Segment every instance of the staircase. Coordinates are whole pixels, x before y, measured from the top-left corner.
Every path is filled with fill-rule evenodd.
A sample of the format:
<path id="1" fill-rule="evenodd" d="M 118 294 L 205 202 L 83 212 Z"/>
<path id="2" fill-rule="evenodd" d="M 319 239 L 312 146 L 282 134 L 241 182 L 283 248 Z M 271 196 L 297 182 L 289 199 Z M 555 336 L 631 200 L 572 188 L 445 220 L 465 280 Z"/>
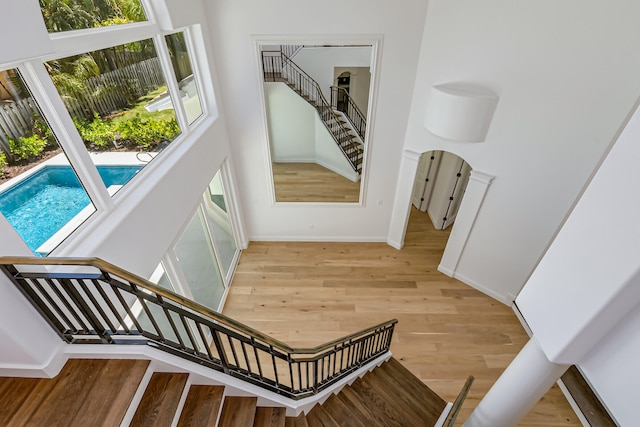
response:
<path id="1" fill-rule="evenodd" d="M 355 172 L 360 176 L 362 169 L 364 154 L 363 142 L 365 133 L 366 122 L 357 108 L 349 109 L 359 115 L 356 119 L 352 120 L 349 115 L 339 111 L 333 103 L 329 103 L 323 94 L 319 84 L 290 59 L 283 51 L 262 51 L 264 82 L 281 82 L 285 84 L 316 109 L 321 120 L 348 161 Z"/>
<path id="2" fill-rule="evenodd" d="M 315 405 L 307 414 L 287 418 L 285 408 L 257 406 L 257 398 L 252 396 L 230 396 L 225 393 L 225 387 L 219 385 L 191 384 L 187 373 L 151 372 L 151 364 L 145 360 L 86 359 L 70 359 L 57 377 L 50 379 L 14 378 L 0 378 L 0 426 L 130 426 L 134 427 L 191 426 L 249 427 L 340 426 L 433 426 L 447 404 L 397 361 L 392 358 L 380 366 L 329 397 L 324 403 Z"/>
<path id="3" fill-rule="evenodd" d="M 312 348 L 295 348 L 99 259 L 76 258 L 2 257 L 0 269 L 23 294 L 70 348 L 62 352 L 79 355 L 85 359 L 69 359 L 56 378 L 46 379 L 0 377 L 0 426 L 7 426 L 210 426 L 433 426 L 446 408 L 451 426 L 472 379 L 468 381 L 452 408 L 398 362 L 390 357 L 389 348 L 397 320 L 393 319 Z M 135 359 L 88 359 L 97 355 L 105 358 L 109 350 L 135 348 L 145 351 L 131 353 Z M 295 417 L 285 418 L 285 404 L 290 413 L 308 412 Z M 163 362 L 161 356 L 177 359 L 177 363 Z M 263 402 L 270 402 L 283 407 L 263 407 Z"/>

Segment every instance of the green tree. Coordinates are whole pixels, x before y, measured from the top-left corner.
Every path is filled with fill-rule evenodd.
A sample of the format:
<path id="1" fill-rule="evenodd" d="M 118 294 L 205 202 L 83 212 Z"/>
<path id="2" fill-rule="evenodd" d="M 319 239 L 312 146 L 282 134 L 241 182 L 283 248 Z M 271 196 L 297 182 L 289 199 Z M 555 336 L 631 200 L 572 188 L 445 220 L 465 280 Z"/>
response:
<path id="1" fill-rule="evenodd" d="M 118 24 L 145 21 L 146 17 L 139 0 L 39 0 L 40 5 L 47 29 L 51 32 L 56 32 L 90 28 Z"/>

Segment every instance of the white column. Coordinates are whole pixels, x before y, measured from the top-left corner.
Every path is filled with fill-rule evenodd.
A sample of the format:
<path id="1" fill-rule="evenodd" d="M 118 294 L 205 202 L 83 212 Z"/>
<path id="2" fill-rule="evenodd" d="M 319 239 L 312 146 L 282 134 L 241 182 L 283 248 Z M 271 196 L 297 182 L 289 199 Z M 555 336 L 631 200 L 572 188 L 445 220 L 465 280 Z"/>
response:
<path id="1" fill-rule="evenodd" d="M 462 427 L 508 427 L 515 426 L 553 385 L 569 366 L 556 364 L 549 361 L 533 337 L 519 353 L 480 402 L 471 415 L 464 423 Z"/>
<path id="2" fill-rule="evenodd" d="M 485 173 L 473 169 L 470 174 L 469 180 L 460 206 L 448 241 L 443 254 L 438 270 L 443 273 L 451 277 L 454 277 L 468 239 L 470 235 L 489 187 L 494 177 Z"/>
<path id="3" fill-rule="evenodd" d="M 421 153 L 419 153 L 409 150 L 404 150 L 400 166 L 400 171 L 397 184 L 387 243 L 394 248 L 399 249 L 403 248 L 405 234 L 408 222 L 411 206 L 415 178 Z"/>

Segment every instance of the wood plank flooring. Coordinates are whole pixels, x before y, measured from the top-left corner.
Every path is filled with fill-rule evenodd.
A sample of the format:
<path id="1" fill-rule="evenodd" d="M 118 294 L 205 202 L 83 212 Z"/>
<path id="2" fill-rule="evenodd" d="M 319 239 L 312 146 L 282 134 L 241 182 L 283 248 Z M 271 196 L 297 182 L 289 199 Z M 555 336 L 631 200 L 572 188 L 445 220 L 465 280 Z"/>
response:
<path id="1" fill-rule="evenodd" d="M 395 358 L 447 401 L 454 401 L 469 374 L 476 378 L 456 424 L 460 426 L 486 392 L 527 341 L 527 336 L 511 309 L 468 286 L 436 271 L 450 231 L 435 231 L 426 214 L 412 209 L 404 248 L 399 251 L 383 243 L 252 242 L 243 253 L 223 313 L 295 346 L 313 346 L 392 318 L 399 319 L 391 348 Z M 551 389 L 519 425 L 523 427 L 560 427 L 581 425 L 557 386 Z"/>
<path id="2" fill-rule="evenodd" d="M 355 203 L 359 202 L 360 182 L 354 182 L 335 173 L 315 163 L 272 163 L 274 184 L 277 202 L 348 202 Z"/>
<path id="3" fill-rule="evenodd" d="M 109 360 L 73 359 L 68 361 L 58 376 L 50 379 L 28 378 L 0 378 L 0 425 L 16 427 L 21 426 L 102 426 L 109 427 L 119 425 L 146 370 L 149 362 L 145 360 Z"/>

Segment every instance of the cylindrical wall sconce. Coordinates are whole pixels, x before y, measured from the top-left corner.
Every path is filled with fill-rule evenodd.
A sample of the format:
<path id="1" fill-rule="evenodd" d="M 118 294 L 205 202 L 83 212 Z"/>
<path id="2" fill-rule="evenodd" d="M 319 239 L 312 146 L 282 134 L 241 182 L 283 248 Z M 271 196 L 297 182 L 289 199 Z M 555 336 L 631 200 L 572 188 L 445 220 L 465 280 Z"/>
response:
<path id="1" fill-rule="evenodd" d="M 458 83 L 460 84 L 445 84 L 432 87 L 427 108 L 425 126 L 432 133 L 443 138 L 456 141 L 479 142 L 484 141 L 490 125 L 498 100 L 498 96 L 488 89 L 482 87 Z"/>

